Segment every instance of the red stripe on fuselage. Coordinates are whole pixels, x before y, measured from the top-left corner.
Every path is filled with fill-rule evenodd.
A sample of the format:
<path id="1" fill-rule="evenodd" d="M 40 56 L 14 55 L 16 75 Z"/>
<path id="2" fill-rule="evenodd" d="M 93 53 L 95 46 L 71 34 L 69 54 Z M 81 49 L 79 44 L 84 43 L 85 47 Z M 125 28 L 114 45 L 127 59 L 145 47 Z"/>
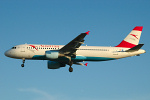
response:
<path id="1" fill-rule="evenodd" d="M 37 50 L 38 52 L 38 49 L 33 45 L 28 45 L 30 46 Z"/>
<path id="2" fill-rule="evenodd" d="M 116 47 L 121 47 L 128 48 L 132 48 L 137 45 L 133 44 L 132 44 L 123 40 L 119 45 L 115 46 Z"/>

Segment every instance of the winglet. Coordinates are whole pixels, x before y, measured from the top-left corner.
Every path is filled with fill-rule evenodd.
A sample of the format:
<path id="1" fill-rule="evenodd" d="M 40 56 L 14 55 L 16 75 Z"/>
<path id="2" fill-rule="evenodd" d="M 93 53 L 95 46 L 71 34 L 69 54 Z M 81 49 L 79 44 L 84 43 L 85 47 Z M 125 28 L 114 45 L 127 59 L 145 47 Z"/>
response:
<path id="1" fill-rule="evenodd" d="M 87 33 L 85 34 L 89 35 L 89 32 L 91 31 L 84 32 Z"/>
<path id="2" fill-rule="evenodd" d="M 88 63 L 83 64 L 86 66 L 87 66 Z"/>

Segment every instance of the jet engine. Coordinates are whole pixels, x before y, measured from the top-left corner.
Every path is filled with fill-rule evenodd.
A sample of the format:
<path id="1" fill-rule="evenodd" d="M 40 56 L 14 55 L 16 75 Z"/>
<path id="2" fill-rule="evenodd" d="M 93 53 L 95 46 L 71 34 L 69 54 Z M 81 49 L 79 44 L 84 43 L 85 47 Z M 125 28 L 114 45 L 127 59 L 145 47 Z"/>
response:
<path id="1" fill-rule="evenodd" d="M 47 58 L 52 59 L 57 59 L 59 56 L 59 52 L 55 50 L 54 51 L 52 50 L 48 51 L 46 51 L 45 54 Z"/>
<path id="2" fill-rule="evenodd" d="M 61 67 L 65 67 L 67 65 L 65 64 L 53 61 L 48 61 L 47 65 L 48 63 L 48 69 L 59 69 Z"/>

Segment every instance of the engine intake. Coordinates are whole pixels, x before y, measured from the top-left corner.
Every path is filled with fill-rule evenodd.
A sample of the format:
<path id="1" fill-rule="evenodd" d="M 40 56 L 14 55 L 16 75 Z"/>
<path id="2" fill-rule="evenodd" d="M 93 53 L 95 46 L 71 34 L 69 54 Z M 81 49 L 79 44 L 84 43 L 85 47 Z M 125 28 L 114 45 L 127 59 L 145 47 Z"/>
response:
<path id="1" fill-rule="evenodd" d="M 45 54 L 47 58 L 52 59 L 57 59 L 59 57 L 59 53 L 60 52 L 56 51 L 50 50 L 52 51 L 46 51 Z"/>

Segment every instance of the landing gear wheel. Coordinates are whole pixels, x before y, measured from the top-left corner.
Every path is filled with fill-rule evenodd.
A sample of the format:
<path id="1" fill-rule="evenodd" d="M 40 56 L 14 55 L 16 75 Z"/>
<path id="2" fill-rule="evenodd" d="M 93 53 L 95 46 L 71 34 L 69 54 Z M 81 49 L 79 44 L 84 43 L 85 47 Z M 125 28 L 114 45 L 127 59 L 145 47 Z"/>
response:
<path id="1" fill-rule="evenodd" d="M 24 67 L 25 59 L 26 58 L 22 58 L 23 65 L 22 63 L 21 66 L 22 67 Z"/>
<path id="2" fill-rule="evenodd" d="M 69 72 L 73 72 L 73 68 L 71 67 L 69 67 Z"/>
<path id="3" fill-rule="evenodd" d="M 21 64 L 21 67 L 24 67 L 24 64 Z"/>

